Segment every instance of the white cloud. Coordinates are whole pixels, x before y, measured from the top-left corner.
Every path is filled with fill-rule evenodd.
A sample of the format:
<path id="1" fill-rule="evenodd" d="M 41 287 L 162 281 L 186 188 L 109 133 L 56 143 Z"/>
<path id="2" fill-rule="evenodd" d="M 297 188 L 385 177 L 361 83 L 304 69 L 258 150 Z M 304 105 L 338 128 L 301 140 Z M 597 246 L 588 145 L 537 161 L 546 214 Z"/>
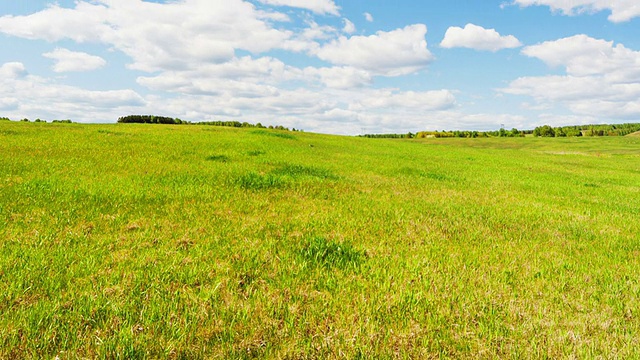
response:
<path id="1" fill-rule="evenodd" d="M 621 119 L 640 118 L 640 52 L 628 49 L 621 44 L 615 45 L 611 42 L 591 38 L 585 35 L 578 35 L 527 47 L 522 50 L 522 54 L 539 59 L 551 66 L 563 66 L 567 75 L 561 75 L 534 77 L 522 77 L 513 81 L 503 92 L 518 95 L 532 96 L 539 104 L 548 107 L 558 105 L 569 109 L 573 114 L 587 116 L 600 116 L 606 119 Z"/>
<path id="2" fill-rule="evenodd" d="M 344 20 L 343 18 L 344 23 L 343 32 L 347 33 L 348 34 L 353 34 L 356 30 L 356 28 L 354 24 L 349 20 L 345 18 Z"/>
<path id="3" fill-rule="evenodd" d="M 327 40 L 333 38 L 338 33 L 337 29 L 331 26 L 325 25 L 320 25 L 312 20 L 307 22 L 308 27 L 303 30 L 300 35 L 297 36 L 297 38 L 303 41 L 310 43 L 316 40 Z"/>
<path id="4" fill-rule="evenodd" d="M 519 115 L 495 113 L 466 114 L 455 111 L 448 111 L 439 113 L 440 119 L 434 120 L 438 126 L 434 127 L 429 127 L 430 130 L 478 130 L 480 131 L 495 130 L 504 124 L 505 128 L 509 129 L 513 128 L 522 129 L 527 128 L 527 119 L 524 115 Z"/>
<path id="5" fill-rule="evenodd" d="M 193 95 L 212 95 L 216 96 L 226 94 L 230 97 L 234 96 L 255 98 L 261 96 L 269 96 L 277 92 L 276 86 L 288 81 L 301 78 L 302 71 L 286 65 L 281 61 L 270 57 L 263 57 L 255 60 L 249 56 L 235 58 L 225 64 L 204 64 L 196 69 L 166 71 L 154 76 L 139 77 L 136 82 L 153 90 Z"/>
<path id="6" fill-rule="evenodd" d="M 26 76 L 27 72 L 25 67 L 23 63 L 17 62 L 9 62 L 11 63 L 6 63 L 0 66 L 0 79 L 7 80 L 11 80 L 20 78 Z"/>
<path id="7" fill-rule="evenodd" d="M 286 6 L 290 7 L 306 9 L 318 14 L 329 14 L 339 16 L 339 7 L 335 4 L 333 0 L 257 0 L 264 4 L 276 6 Z"/>
<path id="8" fill-rule="evenodd" d="M 80 0 L 73 9 L 52 5 L 42 11 L 26 16 L 13 16 L 9 15 L 0 17 L 0 32 L 18 37 L 35 40 L 44 40 L 52 42 L 64 39 L 70 39 L 77 42 L 97 41 L 110 30 L 105 22 L 108 9 L 105 5 L 91 4 Z"/>
<path id="9" fill-rule="evenodd" d="M 614 45 L 613 41 L 598 40 L 582 34 L 523 48 L 522 53 L 530 57 L 538 58 L 551 66 L 564 66 L 569 75 L 578 76 L 601 75 L 614 81 L 629 82 L 640 82 L 640 52 L 634 51 L 625 47 L 621 44 Z"/>
<path id="10" fill-rule="evenodd" d="M 350 134 L 360 133 L 363 123 L 369 130 L 384 131 L 401 126 L 417 130 L 423 128 L 425 116 L 455 106 L 455 98 L 450 90 L 442 90 L 419 92 L 407 92 L 394 89 L 374 89 L 368 86 L 374 81 L 372 75 L 367 71 L 347 66 L 325 67 L 320 68 L 308 67 L 301 69 L 288 66 L 276 59 L 243 57 L 226 64 L 215 64 L 196 70 L 167 72 L 154 76 L 138 78 L 139 83 L 153 90 L 179 93 L 180 97 L 151 101 L 149 105 L 155 112 L 177 116 L 195 121 L 202 120 L 247 118 L 265 124 L 271 124 L 275 121 L 288 127 L 303 128 L 308 131 Z"/>
<path id="11" fill-rule="evenodd" d="M 369 72 L 346 66 L 344 67 L 316 68 L 312 67 L 304 68 L 304 74 L 306 78 L 311 80 L 318 79 L 321 83 L 330 88 L 341 89 L 351 89 L 370 85 L 373 81 L 372 76 Z"/>
<path id="12" fill-rule="evenodd" d="M 149 72 L 195 66 L 202 62 L 222 63 L 233 58 L 237 49 L 257 53 L 264 52 L 280 47 L 292 35 L 290 31 L 274 29 L 265 19 L 283 18 L 256 9 L 253 4 L 240 0 L 231 0 L 223 2 L 204 0 L 186 0 L 168 3 L 156 3 L 137 0 L 97 0 L 93 2 L 77 1 L 74 8 L 63 8 L 58 5 L 53 5 L 39 12 L 25 16 L 0 16 L 0 32 L 29 39 L 43 39 L 51 42 L 69 39 L 79 43 L 98 42 L 123 52 L 133 59 L 130 68 Z"/>
<path id="13" fill-rule="evenodd" d="M 540 101 L 546 102 L 563 101 L 576 101 L 586 97 L 592 99 L 603 95 L 599 86 L 602 85 L 602 79 L 591 77 L 551 76 L 542 76 L 540 77 L 521 77 L 511 82 L 507 92 L 512 94 L 525 95 L 529 95 Z"/>
<path id="14" fill-rule="evenodd" d="M 106 61 L 101 57 L 92 55 L 82 52 L 76 52 L 61 48 L 57 48 L 53 51 L 45 53 L 42 55 L 55 61 L 53 68 L 54 71 L 59 73 L 66 72 L 80 72 L 91 71 L 102 67 L 106 65 Z"/>
<path id="15" fill-rule="evenodd" d="M 522 77 L 515 80 L 503 91 L 510 94 L 532 96 L 538 103 L 550 108 L 561 105 L 576 115 L 589 116 L 598 116 L 604 119 L 640 119 L 640 84 L 623 84 L 612 82 L 601 76 L 578 77 L 574 76 L 545 76 L 541 77 Z"/>
<path id="16" fill-rule="evenodd" d="M 7 97 L 5 98 L 0 98 L 0 110 L 13 110 L 17 109 L 19 105 L 19 101 L 17 98 L 13 97 Z"/>
<path id="17" fill-rule="evenodd" d="M 129 110 L 138 109 L 146 106 L 146 100 L 134 91 L 129 89 L 106 91 L 91 91 L 72 86 L 62 85 L 34 75 L 28 75 L 24 66 L 19 63 L 8 63 L 0 66 L 0 78 L 4 77 L 3 85 L 0 89 L 0 97 L 2 106 L 10 110 L 8 115 L 12 118 L 37 117 L 48 119 L 70 118 L 79 121 L 113 121 Z M 10 75 L 5 77 L 6 72 Z"/>
<path id="18" fill-rule="evenodd" d="M 424 25 L 418 24 L 387 32 L 379 31 L 375 35 L 365 36 L 355 36 L 348 38 L 343 36 L 336 40 L 330 42 L 313 52 L 319 58 L 333 64 L 350 66 L 368 71 L 375 75 L 396 76 L 409 74 L 420 70 L 433 60 L 433 56 L 427 48 L 425 37 L 428 28 Z"/>
<path id="19" fill-rule="evenodd" d="M 554 11 L 560 11 L 566 15 L 573 15 L 587 13 L 593 13 L 607 10 L 611 11 L 611 15 L 609 16 L 609 20 L 616 23 L 628 21 L 636 17 L 640 17 L 640 5 L 637 0 L 514 0 L 512 4 L 524 7 L 533 6 L 548 6 Z"/>
<path id="20" fill-rule="evenodd" d="M 522 47 L 522 45 L 518 39 L 512 35 L 502 36 L 494 29 L 488 29 L 472 24 L 467 24 L 464 28 L 456 27 L 450 27 L 446 32 L 445 36 L 440 45 L 445 48 L 454 48 L 458 47 L 469 48 L 479 50 L 497 51 L 502 49 Z"/>
<path id="21" fill-rule="evenodd" d="M 389 90 L 377 90 L 361 101 L 353 108 L 358 109 L 388 109 L 394 111 L 401 109 L 411 109 L 427 111 L 442 110 L 448 109 L 454 106 L 456 101 L 455 97 L 451 91 L 446 90 L 419 92 L 410 91 L 402 92 L 397 92 Z"/>
<path id="22" fill-rule="evenodd" d="M 365 16 L 366 21 L 371 22 L 375 21 L 374 20 L 373 15 L 367 12 L 365 12 L 364 14 L 363 12 L 364 18 Z"/>

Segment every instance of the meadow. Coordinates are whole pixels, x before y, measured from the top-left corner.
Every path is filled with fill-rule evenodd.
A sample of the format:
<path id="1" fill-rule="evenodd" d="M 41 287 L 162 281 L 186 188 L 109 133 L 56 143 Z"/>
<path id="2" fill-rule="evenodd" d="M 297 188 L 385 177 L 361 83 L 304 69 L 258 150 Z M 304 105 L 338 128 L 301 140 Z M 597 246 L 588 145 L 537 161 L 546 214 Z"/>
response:
<path id="1" fill-rule="evenodd" d="M 156 358 L 177 359 L 219 358 L 364 359 L 420 358 L 554 359 L 563 358 L 639 358 L 640 348 L 640 137 L 568 138 L 402 139 L 368 139 L 260 129 L 241 129 L 200 126 L 125 124 L 93 125 L 0 122 L 0 359 Z"/>

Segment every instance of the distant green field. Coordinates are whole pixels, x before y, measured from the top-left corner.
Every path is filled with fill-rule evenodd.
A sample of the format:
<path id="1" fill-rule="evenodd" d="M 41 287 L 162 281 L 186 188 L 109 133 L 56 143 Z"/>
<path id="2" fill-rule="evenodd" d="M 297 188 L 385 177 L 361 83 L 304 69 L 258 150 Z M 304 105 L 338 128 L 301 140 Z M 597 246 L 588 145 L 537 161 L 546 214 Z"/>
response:
<path id="1" fill-rule="evenodd" d="M 640 358 L 640 137 L 380 140 L 255 129 L 123 124 L 95 125 L 0 122 L 0 359 L 150 358 L 351 358 L 621 358 Z"/>

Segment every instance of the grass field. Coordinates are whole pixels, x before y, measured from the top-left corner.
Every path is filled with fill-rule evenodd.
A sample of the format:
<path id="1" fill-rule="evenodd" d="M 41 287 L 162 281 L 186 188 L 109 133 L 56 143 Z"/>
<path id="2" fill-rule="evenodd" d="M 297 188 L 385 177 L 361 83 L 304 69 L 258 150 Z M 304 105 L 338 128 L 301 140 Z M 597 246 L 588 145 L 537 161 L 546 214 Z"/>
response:
<path id="1" fill-rule="evenodd" d="M 640 358 L 640 137 L 381 140 L 262 130 L 191 126 L 45 124 L 0 122 L 0 359 L 35 358 L 352 358 Z"/>

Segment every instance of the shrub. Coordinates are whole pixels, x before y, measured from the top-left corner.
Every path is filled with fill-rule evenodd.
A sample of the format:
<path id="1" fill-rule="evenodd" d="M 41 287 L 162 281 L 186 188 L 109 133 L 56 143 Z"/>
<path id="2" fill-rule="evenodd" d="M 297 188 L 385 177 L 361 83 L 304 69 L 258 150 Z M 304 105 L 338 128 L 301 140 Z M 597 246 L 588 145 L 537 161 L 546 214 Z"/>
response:
<path id="1" fill-rule="evenodd" d="M 254 130 L 250 132 L 253 134 L 276 137 L 280 138 L 293 140 L 298 139 L 294 135 L 287 133 L 268 131 L 264 130 L 260 129 L 261 130 Z"/>
<path id="2" fill-rule="evenodd" d="M 249 156 L 255 156 L 264 155 L 265 153 L 265 151 L 261 150 L 251 150 L 253 151 L 248 151 L 247 154 Z"/>
<path id="3" fill-rule="evenodd" d="M 544 126 L 535 128 L 533 134 L 537 137 L 555 137 L 556 135 L 555 131 L 552 127 L 548 125 L 544 125 Z"/>
<path id="4" fill-rule="evenodd" d="M 236 180 L 236 184 L 242 188 L 248 190 L 260 190 L 272 188 L 279 188 L 284 186 L 285 184 L 281 177 L 275 176 L 272 174 L 262 175 L 255 172 L 250 172 L 240 177 Z"/>
<path id="5" fill-rule="evenodd" d="M 121 117 L 116 121 L 119 123 L 135 123 L 156 124 L 181 124 L 184 122 L 181 120 L 168 117 L 151 115 L 130 115 L 128 116 Z"/>
<path id="6" fill-rule="evenodd" d="M 288 164 L 277 168 L 271 173 L 282 176 L 289 176 L 294 178 L 299 177 L 313 177 L 321 179 L 336 179 L 337 177 L 332 173 L 328 170 L 320 168 L 297 165 Z"/>
<path id="7" fill-rule="evenodd" d="M 306 242 L 299 253 L 301 258 L 308 263 L 314 266 L 331 268 L 336 267 L 344 269 L 349 268 L 358 268 L 365 260 L 367 256 L 365 251 L 359 250 L 353 247 L 353 245 L 347 242 L 340 243 L 320 237 L 314 237 Z"/>
<path id="8" fill-rule="evenodd" d="M 225 163 L 230 161 L 230 159 L 228 156 L 224 155 L 211 155 L 207 157 L 206 160 L 211 161 L 221 162 Z"/>

